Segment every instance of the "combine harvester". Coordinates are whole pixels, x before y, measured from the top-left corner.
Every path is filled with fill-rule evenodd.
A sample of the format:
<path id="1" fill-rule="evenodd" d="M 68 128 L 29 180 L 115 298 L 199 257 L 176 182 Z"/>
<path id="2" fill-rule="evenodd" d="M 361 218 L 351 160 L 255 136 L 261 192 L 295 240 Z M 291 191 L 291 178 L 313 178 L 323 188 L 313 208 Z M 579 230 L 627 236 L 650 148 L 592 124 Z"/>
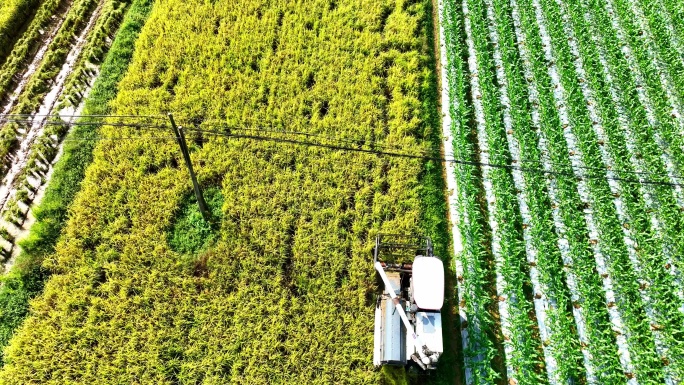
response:
<path id="1" fill-rule="evenodd" d="M 374 366 L 386 365 L 405 366 L 413 362 L 424 370 L 436 369 L 436 365 L 443 350 L 441 311 L 444 299 L 444 269 L 442 261 L 433 255 L 432 243 L 429 237 L 382 234 L 377 236 L 374 252 L 374 265 L 384 285 L 383 294 L 378 297 L 375 312 L 374 347 Z M 399 259 L 409 257 L 413 258 L 411 262 L 404 262 Z"/>

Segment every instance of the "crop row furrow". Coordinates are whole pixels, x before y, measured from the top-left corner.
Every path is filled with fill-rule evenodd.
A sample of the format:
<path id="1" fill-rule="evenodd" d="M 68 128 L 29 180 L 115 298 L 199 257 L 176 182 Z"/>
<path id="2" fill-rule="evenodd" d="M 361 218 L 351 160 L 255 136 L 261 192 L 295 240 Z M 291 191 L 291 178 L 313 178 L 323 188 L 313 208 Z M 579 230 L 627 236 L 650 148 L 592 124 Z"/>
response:
<path id="1" fill-rule="evenodd" d="M 504 341 L 508 381 L 533 384 L 545 381 L 546 375 L 538 372 L 539 362 L 543 361 L 541 344 L 534 326 L 533 307 L 526 298 L 525 248 L 519 232 L 519 208 L 516 200 L 514 183 L 508 169 L 484 167 L 482 171 L 488 212 L 488 220 L 492 235 L 492 254 L 495 262 L 496 284 L 502 333 Z M 509 157 L 502 112 L 499 104 L 500 94 L 494 73 L 495 64 L 489 47 L 498 44 L 487 39 L 487 20 L 485 7 L 478 1 L 470 1 L 464 5 L 469 52 L 469 64 L 477 127 L 477 138 L 480 149 L 480 161 L 485 164 L 507 162 Z"/>
<path id="2" fill-rule="evenodd" d="M 456 195 L 458 216 L 452 216 L 452 220 L 458 228 L 463 240 L 463 250 L 457 250 L 459 236 L 454 235 L 455 259 L 459 305 L 459 314 L 461 318 L 461 334 L 465 368 L 465 381 L 467 385 L 492 383 L 497 375 L 490 365 L 497 352 L 488 334 L 492 330 L 494 321 L 489 312 L 492 303 L 488 292 L 484 285 L 488 279 L 484 259 L 486 252 L 484 244 L 481 239 L 484 235 L 484 218 L 478 202 L 480 191 L 476 183 L 478 179 L 475 167 L 460 163 L 454 167 L 457 190 L 449 190 L 450 196 Z M 444 117 L 444 124 L 451 122 L 451 129 L 446 138 L 453 136 L 453 156 L 457 159 L 476 159 L 475 149 L 470 139 L 469 120 L 473 112 L 467 101 L 467 67 L 463 59 L 466 55 L 465 40 L 461 10 L 451 1 L 447 0 L 440 3 L 442 7 L 440 14 L 443 19 L 443 24 L 441 30 L 444 34 L 444 61 L 448 64 L 441 69 L 447 78 L 443 88 L 448 89 L 446 97 L 443 92 L 442 106 L 449 111 Z M 445 153 L 449 154 L 447 143 L 445 141 Z"/>

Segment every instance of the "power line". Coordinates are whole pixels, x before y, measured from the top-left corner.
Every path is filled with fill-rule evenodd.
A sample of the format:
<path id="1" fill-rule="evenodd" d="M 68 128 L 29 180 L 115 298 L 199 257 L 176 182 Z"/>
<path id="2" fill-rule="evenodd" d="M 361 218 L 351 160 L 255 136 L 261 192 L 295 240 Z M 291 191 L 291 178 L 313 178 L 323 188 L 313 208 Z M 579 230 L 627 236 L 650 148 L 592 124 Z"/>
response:
<path id="1" fill-rule="evenodd" d="M 509 164 L 486 163 L 459 159 L 442 156 L 440 152 L 431 152 L 419 149 L 414 153 L 410 153 L 392 150 L 404 148 L 396 145 L 384 145 L 371 140 L 343 138 L 338 138 L 317 134 L 302 132 L 250 127 L 233 127 L 223 124 L 210 124 L 202 122 L 201 126 L 218 128 L 224 131 L 202 129 L 197 127 L 185 129 L 188 131 L 208 135 L 231 138 L 259 140 L 319 147 L 342 151 L 366 153 L 370 154 L 445 162 L 477 167 L 486 167 L 513 170 L 529 173 L 544 174 L 559 177 L 608 179 L 628 183 L 635 183 L 679 187 L 684 187 L 684 184 L 646 179 L 627 178 L 619 176 L 603 175 L 603 173 L 610 174 L 625 174 L 657 176 L 665 177 L 666 174 L 651 173 L 647 172 L 641 173 L 624 170 L 613 170 L 606 168 L 551 164 L 557 168 L 594 170 L 602 174 L 585 174 L 578 176 L 572 171 L 548 171 L 540 168 L 526 167 Z M 52 125 L 83 126 L 107 126 L 170 131 L 170 126 L 164 124 L 134 123 L 120 122 L 81 122 L 48 121 L 43 124 Z M 125 119 L 161 119 L 165 117 L 155 116 L 112 115 L 72 115 L 81 119 L 91 118 L 104 119 L 108 118 Z M 33 123 L 34 120 L 24 118 L 28 115 L 0 115 L 8 117 L 25 117 L 12 121 L 23 123 Z M 309 141 L 273 137 L 273 135 L 286 135 L 306 137 Z M 72 138 L 65 139 L 70 141 L 85 140 L 119 140 L 115 137 L 93 138 L 82 139 Z M 169 139 L 166 137 L 143 137 L 139 139 Z M 311 141 L 311 139 L 325 140 L 333 143 L 323 143 Z M 119 138 L 123 140 L 132 140 L 135 138 Z M 234 132 L 247 132 L 240 135 Z M 542 163 L 537 160 L 530 163 Z"/>

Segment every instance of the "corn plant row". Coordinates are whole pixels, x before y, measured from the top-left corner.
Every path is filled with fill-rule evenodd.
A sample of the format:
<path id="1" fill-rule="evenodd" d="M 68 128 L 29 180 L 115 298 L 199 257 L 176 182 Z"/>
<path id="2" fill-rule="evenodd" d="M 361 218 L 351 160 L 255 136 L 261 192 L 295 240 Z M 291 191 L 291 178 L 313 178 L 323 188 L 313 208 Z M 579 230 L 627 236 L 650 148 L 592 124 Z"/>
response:
<path id="1" fill-rule="evenodd" d="M 458 118 L 452 119 L 452 111 L 464 111 L 465 94 L 462 72 L 451 66 L 448 58 L 453 55 L 454 47 L 452 34 L 459 30 L 457 20 L 452 20 L 453 14 L 449 11 L 449 5 L 441 0 L 438 3 L 439 36 L 440 48 L 440 72 L 443 150 L 445 154 L 452 154 L 456 157 L 456 138 L 453 132 L 464 132 L 458 114 L 453 115 Z M 452 162 L 445 162 L 445 171 L 448 209 L 455 260 L 455 270 L 458 278 L 456 282 L 458 299 L 459 328 L 461 336 L 461 346 L 463 351 L 468 351 L 471 343 L 468 328 L 469 317 L 466 308 L 466 287 L 463 280 L 464 268 L 461 256 L 465 254 L 466 248 L 463 242 L 462 228 L 471 228 L 470 213 L 464 210 L 462 188 L 457 179 L 460 173 L 457 166 Z M 465 365 L 464 369 L 465 383 L 469 385 L 473 383 L 473 366 L 471 357 L 465 355 L 464 360 Z M 469 236 L 467 242 L 472 245 L 477 243 L 472 239 L 472 235 L 467 229 L 465 234 Z M 451 93 L 458 93 L 452 100 Z M 449 35 L 445 30 L 453 31 Z M 468 116 L 465 110 L 462 116 Z M 459 157 L 464 154 L 459 151 Z"/>
<path id="2" fill-rule="evenodd" d="M 496 284 L 508 379 L 520 383 L 538 383 L 546 381 L 546 376 L 538 371 L 539 364 L 543 359 L 540 353 L 541 344 L 534 332 L 532 325 L 535 321 L 528 316 L 533 307 L 525 298 L 524 245 L 516 227 L 518 219 L 514 183 L 507 170 L 484 167 L 482 172 L 488 211 L 488 220 L 492 235 L 492 252 L 495 263 Z M 480 152 L 480 161 L 484 163 L 502 163 L 508 157 L 504 127 L 501 112 L 498 103 L 500 99 L 493 70 L 495 65 L 488 47 L 491 42 L 487 40 L 487 24 L 485 8 L 481 2 L 471 2 L 463 4 L 466 20 L 465 30 L 468 37 L 469 65 L 477 128 L 477 135 Z"/>
<path id="3" fill-rule="evenodd" d="M 627 42 L 625 32 L 615 18 L 611 16 L 615 14 L 611 2 L 607 1 L 602 3 L 605 7 L 612 28 L 618 41 L 622 42 L 621 50 L 628 66 L 622 66 L 621 71 L 627 69 L 634 74 L 634 82 L 636 83 L 637 95 L 646 112 L 649 125 L 643 127 L 653 127 L 652 132 L 653 139 L 658 146 L 661 158 L 667 172 L 669 181 L 676 184 L 681 184 L 681 166 L 679 160 L 682 156 L 681 147 L 672 142 L 679 136 L 676 127 L 670 116 L 662 113 L 662 100 L 647 93 L 655 85 L 650 85 L 642 67 L 638 65 L 635 55 Z M 684 209 L 684 192 L 680 186 L 675 186 L 675 195 L 679 209 Z M 609 33 L 606 25 L 602 28 Z M 601 12 L 596 12 L 596 16 L 601 16 Z"/>
<path id="4" fill-rule="evenodd" d="M 659 153 L 666 171 L 669 182 L 675 184 L 675 193 L 679 208 L 684 208 L 684 192 L 679 184 L 681 180 L 679 172 L 671 153 L 678 153 L 677 148 L 668 144 L 660 131 L 668 132 L 675 131 L 672 121 L 668 119 L 661 121 L 658 115 L 657 107 L 651 100 L 651 96 L 647 93 L 645 85 L 647 84 L 642 70 L 638 65 L 630 47 L 626 40 L 624 32 L 620 27 L 609 4 L 603 2 L 594 4 L 602 9 L 607 6 L 609 26 L 601 25 L 602 31 L 610 36 L 615 35 L 615 39 L 609 39 L 607 44 L 620 44 L 619 48 L 611 45 L 610 48 L 619 51 L 619 59 L 615 58 L 615 62 L 622 62 L 626 60 L 627 64 L 619 69 L 633 74 L 636 92 L 636 100 L 631 100 L 629 104 L 631 106 L 638 100 L 644 108 L 634 108 L 637 114 L 645 113 L 648 126 L 653 127 L 652 131 L 653 138 L 659 149 Z M 625 75 L 616 70 L 615 75 Z M 597 11 L 597 17 L 601 17 L 602 13 Z M 624 81 L 625 86 L 631 83 Z M 661 169 L 656 168 L 659 174 Z M 615 32 L 610 31 L 611 27 Z"/>
<path id="5" fill-rule="evenodd" d="M 657 69 L 649 50 L 645 46 L 644 37 L 640 35 L 640 29 L 634 25 L 632 18 L 627 12 L 628 6 L 621 1 L 606 0 L 602 5 L 610 17 L 611 22 L 619 40 L 624 43 L 623 50 L 624 54 L 634 71 L 639 74 L 639 80 L 644 82 L 637 85 L 644 88 L 647 101 L 645 105 L 649 106 L 654 115 L 654 119 L 657 123 L 659 133 L 662 137 L 661 146 L 665 148 L 663 152 L 671 157 L 675 167 L 674 174 L 679 177 L 684 170 L 684 143 L 682 136 L 682 121 L 673 109 L 672 99 L 667 96 L 667 91 L 660 80 L 661 76 Z"/>
<path id="6" fill-rule="evenodd" d="M 588 77 L 596 84 L 605 84 L 608 89 L 599 104 L 604 107 L 603 112 L 611 115 L 606 119 L 616 123 L 606 127 L 611 128 L 613 138 L 622 138 L 626 146 L 626 153 L 621 150 L 615 158 L 622 161 L 615 168 L 625 169 L 631 164 L 638 175 L 652 175 L 653 178 L 661 180 L 663 166 L 658 157 L 659 150 L 648 134 L 637 143 L 637 132 L 643 131 L 648 132 L 651 128 L 646 118 L 644 108 L 636 102 L 629 103 L 630 98 L 637 100 L 635 88 L 626 63 L 619 64 L 622 57 L 615 41 L 609 41 L 614 34 L 609 29 L 611 23 L 602 23 L 608 30 L 598 30 L 596 19 L 605 19 L 596 4 L 588 4 L 586 0 L 579 5 L 569 6 L 569 10 L 576 13 L 575 20 L 586 20 L 588 25 L 581 29 L 585 35 L 578 42 L 594 43 L 581 54 L 587 58 L 592 58 L 591 68 L 602 68 L 603 79 L 595 72 Z M 643 204 L 635 203 L 631 215 L 643 217 L 632 222 L 633 232 L 637 237 L 637 250 L 646 248 L 651 250 L 639 252 L 640 257 L 646 264 L 650 263 L 645 272 L 651 280 L 653 274 L 658 275 L 668 272 L 674 279 L 662 284 L 660 290 L 673 291 L 680 300 L 673 302 L 681 304 L 682 292 L 680 275 L 672 255 L 680 253 L 677 244 L 681 242 L 681 235 L 676 229 L 680 222 L 674 214 L 678 211 L 671 187 L 640 183 L 640 194 L 643 198 Z M 677 314 L 672 314 L 661 318 L 661 321 L 677 323 Z M 655 237 L 647 235 L 649 222 Z M 655 310 L 661 310 L 668 306 L 659 303 Z M 659 323 L 654 323 L 652 329 L 656 331 L 660 330 Z M 647 288 L 655 283 L 651 282 L 646 284 Z M 591 10 L 596 11 L 597 17 L 592 14 Z M 638 194 L 630 193 L 625 198 Z M 630 112 L 626 110 L 625 106 L 630 106 Z M 637 230 L 641 222 L 642 230 Z M 666 295 L 661 292 L 655 296 Z M 675 309 L 677 305 L 668 307 Z M 624 189 L 630 186 L 626 183 Z M 606 50 L 606 46 L 613 49 Z"/>
<path id="7" fill-rule="evenodd" d="M 671 342 L 673 334 L 669 334 L 662 325 L 671 324 L 678 321 L 678 317 L 663 317 L 667 312 L 666 308 L 656 305 L 664 298 L 671 297 L 671 289 L 675 290 L 676 296 L 681 304 L 681 280 L 677 276 L 673 281 L 674 286 L 661 284 L 649 276 L 640 279 L 640 291 L 655 339 L 656 349 L 665 366 L 665 382 L 669 384 L 675 383 L 676 374 L 670 372 L 668 362 L 674 362 L 671 355 L 666 351 L 679 342 Z M 651 185 L 641 184 L 639 189 L 645 204 L 644 212 L 649 214 L 649 220 L 646 225 L 650 224 L 653 237 L 634 242 L 646 253 L 652 252 L 662 270 L 666 264 L 672 264 L 672 254 L 671 239 L 663 236 L 665 230 L 663 223 L 657 214 L 658 204 L 655 199 L 656 192 Z M 634 155 L 639 151 L 634 136 L 627 112 L 614 85 L 612 76 L 609 72 L 604 52 L 599 48 L 600 59 L 606 81 L 611 86 L 611 97 L 619 115 L 620 128 L 624 130 L 625 138 L 629 159 L 633 166 L 636 173 L 647 173 L 647 167 L 643 159 Z M 647 262 L 645 267 L 646 273 L 654 267 Z M 593 17 L 587 13 L 586 18 L 590 23 Z M 665 262 L 659 260 L 658 256 L 665 258 Z M 644 232 L 641 238 L 646 237 L 648 233 Z M 632 221 L 633 225 L 638 223 Z M 639 265 L 638 261 L 635 265 Z"/>
<path id="8" fill-rule="evenodd" d="M 585 185 L 587 189 L 585 200 L 589 208 L 594 212 L 595 228 L 596 232 L 593 236 L 598 270 L 604 280 L 604 286 L 606 293 L 606 303 L 609 308 L 614 326 L 618 333 L 617 339 L 626 376 L 635 383 L 640 375 L 646 380 L 657 381 L 658 374 L 663 374 L 656 369 L 659 362 L 648 323 L 644 320 L 645 312 L 638 290 L 638 281 L 634 271 L 624 267 L 630 265 L 629 252 L 621 239 L 622 228 L 629 225 L 621 222 L 609 197 L 611 192 L 605 180 L 590 178 Z M 568 103 L 568 115 L 572 121 L 572 131 L 568 130 L 570 124 L 566 127 L 566 139 L 572 151 L 573 146 L 570 142 L 577 142 L 577 147 L 584 164 L 602 164 L 597 150 L 598 142 L 590 127 L 597 122 L 592 121 L 585 106 L 595 102 L 583 100 L 581 90 L 578 85 L 584 79 L 577 76 L 572 66 L 573 56 L 566 42 L 568 32 L 560 26 L 566 25 L 558 9 L 550 2 L 544 2 L 546 18 L 557 28 L 551 28 L 555 53 L 562 83 L 560 90 L 569 89 L 565 97 Z"/>
<path id="9" fill-rule="evenodd" d="M 586 80 L 582 84 L 583 92 L 598 141 L 602 159 L 608 170 L 609 178 L 619 177 L 613 170 L 634 171 L 625 154 L 623 133 L 625 127 L 616 127 L 615 123 L 619 121 L 609 91 L 603 86 L 606 82 L 601 76 L 599 71 L 585 71 L 585 68 L 600 68 L 601 64 L 595 54 L 597 48 L 592 44 L 592 36 L 596 37 L 584 23 L 588 16 L 584 13 L 576 10 L 576 6 L 559 4 L 566 26 L 570 27 L 568 12 L 572 15 L 573 22 L 572 28 L 565 28 L 569 43 L 575 62 L 576 71 L 579 77 Z M 637 276 L 640 287 L 645 283 L 652 285 L 651 269 L 646 265 L 651 257 L 653 240 L 648 227 L 649 219 L 646 215 L 646 209 L 640 197 L 637 185 L 626 183 L 618 183 L 616 179 L 608 179 L 618 218 L 623 224 L 623 237 L 631 264 Z M 640 289 L 639 293 L 650 325 L 657 325 L 663 318 L 658 316 L 651 302 L 652 297 L 648 291 Z M 667 352 L 669 346 L 664 341 L 659 331 L 651 331 L 654 335 L 656 351 L 660 357 L 666 360 L 672 359 Z M 668 384 L 673 382 L 672 376 L 666 376 L 665 380 Z M 648 245 L 646 254 L 642 245 Z"/>
<path id="10" fill-rule="evenodd" d="M 616 304 L 616 296 L 614 279 L 609 272 L 607 257 L 605 251 L 606 247 L 602 244 L 604 240 L 600 238 L 599 219 L 596 214 L 601 215 L 592 204 L 590 187 L 587 181 L 582 178 L 582 174 L 579 170 L 586 168 L 582 158 L 584 153 L 580 147 L 576 135 L 572 130 L 577 128 L 571 126 L 578 114 L 574 114 L 569 108 L 576 107 L 576 101 L 568 99 L 569 94 L 564 88 L 572 85 L 567 78 L 567 67 L 557 67 L 558 62 L 562 62 L 565 58 L 556 58 L 556 53 L 552 48 L 552 32 L 556 30 L 556 37 L 560 35 L 561 21 L 556 15 L 547 15 L 549 3 L 544 10 L 541 1 L 535 0 L 533 4 L 542 39 L 542 43 L 554 89 L 553 94 L 563 130 L 563 137 L 566 143 L 573 171 L 577 177 L 578 190 L 584 209 L 584 217 L 589 235 L 597 270 L 603 278 L 603 287 L 606 304 Z M 623 314 L 614 306 L 609 306 L 609 314 L 612 325 L 618 334 L 616 338 L 621 362 L 625 373 L 633 373 L 634 369 L 628 344 L 628 337 L 623 318 Z M 630 378 L 630 383 L 636 384 L 635 378 Z"/>
<path id="11" fill-rule="evenodd" d="M 614 345 L 615 338 L 607 327 L 610 323 L 604 297 L 598 296 L 602 286 L 601 280 L 595 273 L 596 264 L 593 256 L 596 237 L 587 238 L 587 215 L 580 212 L 587 202 L 581 198 L 576 181 L 566 178 L 550 178 L 549 190 L 554 210 L 554 218 L 560 236 L 559 245 L 563 256 L 568 287 L 572 294 L 574 314 L 583 351 L 588 383 L 602 383 L 624 377 Z M 538 5 L 523 0 L 520 7 L 513 3 L 513 16 L 522 19 L 516 25 L 519 49 L 530 90 L 534 121 L 539 121 L 539 146 L 545 163 L 552 161 L 564 170 L 569 170 L 566 142 L 563 132 L 558 130 L 563 118 L 558 112 L 558 94 L 550 91 L 556 89 L 555 66 L 547 57 L 549 43 L 545 24 L 539 20 L 542 16 Z"/>
<path id="12" fill-rule="evenodd" d="M 493 383 L 497 375 L 490 364 L 494 358 L 496 351 L 488 335 L 493 330 L 494 322 L 489 312 L 492 302 L 485 286 L 488 280 L 487 268 L 484 258 L 487 252 L 481 237 L 485 235 L 483 214 L 479 206 L 478 199 L 481 192 L 476 183 L 477 179 L 476 168 L 463 164 L 455 165 L 455 174 L 458 190 L 448 192 L 455 195 L 457 200 L 459 215 L 451 218 L 459 227 L 464 241 L 462 252 L 456 251 L 456 270 L 459 295 L 459 313 L 461 317 L 461 330 L 465 369 L 465 384 L 486 384 Z M 448 78 L 448 98 L 443 97 L 442 102 L 450 101 L 448 119 L 445 115 L 445 122 L 451 120 L 452 126 L 449 136 L 453 134 L 453 154 L 455 158 L 476 160 L 475 149 L 470 139 L 469 119 L 472 114 L 472 110 L 466 99 L 467 87 L 467 67 L 462 59 L 466 53 L 462 14 L 453 1 L 444 1 L 442 13 L 444 37 L 446 64 L 443 68 Z M 458 238 L 454 237 L 455 247 Z M 449 153 L 446 146 L 445 153 Z"/>
<path id="13" fill-rule="evenodd" d="M 546 107 L 551 98 L 539 99 L 540 92 L 532 65 L 541 63 L 539 58 L 530 54 L 528 46 L 535 47 L 538 43 L 531 34 L 531 29 L 527 28 L 524 35 L 519 7 L 517 1 L 511 1 L 512 15 L 515 32 L 517 49 L 522 63 L 524 79 L 521 83 L 526 83 L 528 91 L 531 116 L 530 124 L 523 123 L 522 127 L 531 127 L 532 130 L 518 130 L 529 154 L 534 154 L 537 150 L 538 156 L 527 157 L 530 159 L 539 159 L 544 170 L 550 174 L 554 172 L 549 154 L 549 147 L 542 127 L 557 126 L 557 117 Z M 564 275 L 568 294 L 567 298 L 559 302 L 571 301 L 575 304 L 584 302 L 580 284 L 587 281 L 580 281 L 572 268 L 575 263 L 572 255 L 577 256 L 577 248 L 571 248 L 568 235 L 573 232 L 566 226 L 561 207 L 562 199 L 569 198 L 562 191 L 574 191 L 574 189 L 559 190 L 559 181 L 554 178 L 544 178 L 548 193 L 552 221 L 557 234 L 557 246 L 545 244 L 546 255 L 557 248 L 561 259 L 560 264 L 565 266 L 564 272 L 551 270 L 554 265 L 552 257 L 543 262 L 549 272 L 549 278 L 554 283 L 556 295 L 563 299 L 565 288 L 562 282 Z M 573 306 L 572 311 L 577 333 L 577 337 L 566 331 L 573 328 L 566 324 L 571 321 L 561 314 L 555 315 L 559 330 L 557 338 L 564 338 L 563 343 L 554 344 L 555 354 L 564 356 L 559 360 L 564 378 L 572 379 L 586 376 L 587 383 L 596 383 L 595 366 L 589 347 L 591 328 L 591 324 L 587 325 L 584 309 L 580 306 Z M 536 225 L 542 230 L 547 230 L 540 220 Z M 582 346 L 580 357 L 575 353 Z M 595 316 L 599 313 L 590 313 L 589 318 Z M 584 373 L 580 368 L 583 359 Z M 532 24 L 527 14 L 527 23 Z M 544 189 L 542 183 L 537 190 Z M 567 181 L 560 180 L 561 186 Z M 580 226 L 574 227 L 575 231 L 579 230 Z M 541 52 L 541 46 L 539 48 L 536 52 Z"/>
<path id="14" fill-rule="evenodd" d="M 561 337 L 572 337 L 560 320 L 564 317 L 563 313 L 564 309 L 559 309 L 556 293 L 558 286 L 553 284 L 551 276 L 557 272 L 553 267 L 559 260 L 546 260 L 547 255 L 557 255 L 546 248 L 555 248 L 553 233 L 548 231 L 540 234 L 539 228 L 535 228 L 535 223 L 544 221 L 542 205 L 546 204 L 541 191 L 528 187 L 529 178 L 535 178 L 531 182 L 537 188 L 544 185 L 537 174 L 525 176 L 520 169 L 514 169 L 512 173 L 514 184 L 517 191 L 517 201 L 522 219 L 523 234 L 534 298 L 535 311 L 544 353 L 545 367 L 550 385 L 565 382 L 573 378 L 576 362 L 571 359 L 572 343 Z M 511 55 L 515 45 L 510 18 L 507 14 L 507 5 L 499 1 L 496 5 L 491 1 L 487 1 L 486 6 L 490 40 L 494 51 L 493 55 L 497 78 L 500 89 L 500 101 L 503 108 L 503 120 L 509 152 L 514 163 L 522 164 L 521 146 L 514 133 L 516 127 L 529 127 L 529 119 L 525 110 L 520 107 L 525 105 L 524 79 L 518 77 L 512 64 L 517 58 Z M 511 86 L 509 80 L 509 76 L 519 81 Z M 512 107 L 511 100 L 515 100 L 517 108 Z M 555 286 L 552 292 L 549 286 Z"/>
<path id="15" fill-rule="evenodd" d="M 681 361 L 682 351 L 682 342 L 677 340 L 676 336 L 682 324 L 681 318 L 682 290 L 680 274 L 673 259 L 674 255 L 681 253 L 681 234 L 677 229 L 680 225 L 677 204 L 670 187 L 664 186 L 642 185 L 640 187 L 645 206 L 642 211 L 649 214 L 646 223 L 632 222 L 632 226 L 642 227 L 644 240 L 638 241 L 641 257 L 644 262 L 647 276 L 639 285 L 643 295 L 651 296 L 651 300 L 647 302 L 657 320 L 651 323 L 651 328 L 656 336 L 656 341 L 671 351 L 669 355 L 661 355 L 665 372 L 671 372 L 670 377 L 681 378 L 681 373 L 675 373 L 680 369 L 670 369 L 671 363 Z M 624 134 L 628 154 L 623 158 L 629 158 L 637 173 L 651 173 L 655 176 L 664 168 L 659 157 L 660 149 L 654 142 L 649 132 L 653 129 L 649 125 L 644 108 L 638 103 L 637 92 L 619 48 L 610 31 L 610 24 L 601 12 L 592 15 L 591 10 L 597 10 L 597 5 L 583 1 L 584 16 L 591 28 L 591 35 L 598 52 L 600 63 L 604 77 L 610 88 L 610 97 L 618 112 L 619 130 Z M 651 235 L 647 235 L 649 223 Z M 603 30 L 598 26 L 603 25 Z"/>
<path id="16" fill-rule="evenodd" d="M 634 21 L 634 26 L 641 44 L 645 49 L 655 68 L 658 73 L 660 81 L 672 108 L 672 114 L 678 119 L 680 127 L 684 127 L 684 108 L 682 103 L 684 92 L 684 82 L 680 81 L 684 73 L 684 59 L 671 44 L 671 40 L 667 38 L 668 32 L 663 20 L 655 13 L 649 12 L 647 17 L 636 0 L 617 0 L 616 4 L 619 11 L 629 10 L 629 13 L 625 12 L 629 19 Z M 657 5 L 646 0 L 642 4 L 654 11 Z M 627 7 L 624 10 L 620 7 Z"/>
<path id="17" fill-rule="evenodd" d="M 674 32 L 677 36 L 680 41 L 684 40 L 684 5 L 681 1 L 677 0 L 661 0 L 662 5 L 665 13 L 669 14 L 671 19 Z"/>
<path id="18" fill-rule="evenodd" d="M 684 41 L 678 36 L 672 16 L 665 8 L 661 0 L 641 0 L 640 4 L 643 11 L 651 22 L 652 27 L 660 38 L 656 40 L 656 44 L 661 43 L 666 36 L 670 46 L 672 47 L 673 51 L 664 51 L 661 47 L 661 51 L 670 60 L 679 61 L 676 65 L 681 71 L 681 67 L 684 66 Z M 681 75 L 681 72 L 673 74 L 673 80 L 677 81 Z"/>

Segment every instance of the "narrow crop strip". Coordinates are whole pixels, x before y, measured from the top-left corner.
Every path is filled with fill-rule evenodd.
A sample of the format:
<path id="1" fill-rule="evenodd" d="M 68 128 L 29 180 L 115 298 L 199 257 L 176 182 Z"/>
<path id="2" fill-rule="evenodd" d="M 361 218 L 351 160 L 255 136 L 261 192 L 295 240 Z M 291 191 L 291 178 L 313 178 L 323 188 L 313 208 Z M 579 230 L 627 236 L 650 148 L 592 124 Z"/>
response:
<path id="1" fill-rule="evenodd" d="M 494 321 L 489 312 L 492 302 L 484 284 L 488 280 L 485 259 L 487 253 L 481 238 L 485 233 L 483 226 L 484 218 L 478 202 L 478 197 L 481 191 L 476 184 L 478 177 L 473 166 L 460 164 L 455 166 L 458 190 L 448 193 L 455 194 L 461 214 L 458 223 L 463 239 L 463 251 L 456 254 L 456 268 L 459 296 L 459 313 L 462 317 L 461 328 L 464 359 L 466 384 L 492 384 L 498 375 L 490 364 L 494 358 L 496 351 L 488 335 L 493 333 Z M 451 117 L 454 148 L 453 155 L 463 159 L 476 159 L 475 149 L 470 139 L 469 119 L 472 115 L 472 108 L 467 102 L 467 67 L 463 17 L 460 9 L 455 5 L 455 1 L 445 0 L 443 13 L 447 62 L 446 68 L 449 87 L 449 113 Z"/>
<path id="2" fill-rule="evenodd" d="M 71 0 L 45 0 L 40 5 L 34 17 L 26 30 L 13 47 L 11 52 L 0 68 L 0 101 L 5 101 L 10 96 L 12 84 L 20 77 L 19 86 L 25 83 L 24 72 L 32 73 L 39 65 L 48 47 L 64 21 L 65 15 L 72 3 Z M 14 100 L 20 92 L 14 91 Z M 9 112 L 3 109 L 3 113 Z"/>
<path id="3" fill-rule="evenodd" d="M 537 371 L 538 361 L 544 360 L 540 357 L 541 344 L 538 338 L 533 337 L 532 321 L 528 315 L 532 309 L 524 294 L 524 245 L 516 228 L 518 217 L 512 176 L 505 170 L 495 170 L 485 167 L 482 171 L 483 182 L 488 210 L 488 222 L 492 233 L 491 250 L 495 263 L 496 287 L 501 328 L 504 341 L 504 347 L 508 380 L 520 383 L 538 383 L 546 381 L 546 377 Z M 499 103 L 499 92 L 495 84 L 494 65 L 488 45 L 493 43 L 487 41 L 486 12 L 482 3 L 469 1 L 463 3 L 463 9 L 469 56 L 468 58 L 480 156 L 480 161 L 484 163 L 499 162 L 508 157 L 505 135 Z"/>

